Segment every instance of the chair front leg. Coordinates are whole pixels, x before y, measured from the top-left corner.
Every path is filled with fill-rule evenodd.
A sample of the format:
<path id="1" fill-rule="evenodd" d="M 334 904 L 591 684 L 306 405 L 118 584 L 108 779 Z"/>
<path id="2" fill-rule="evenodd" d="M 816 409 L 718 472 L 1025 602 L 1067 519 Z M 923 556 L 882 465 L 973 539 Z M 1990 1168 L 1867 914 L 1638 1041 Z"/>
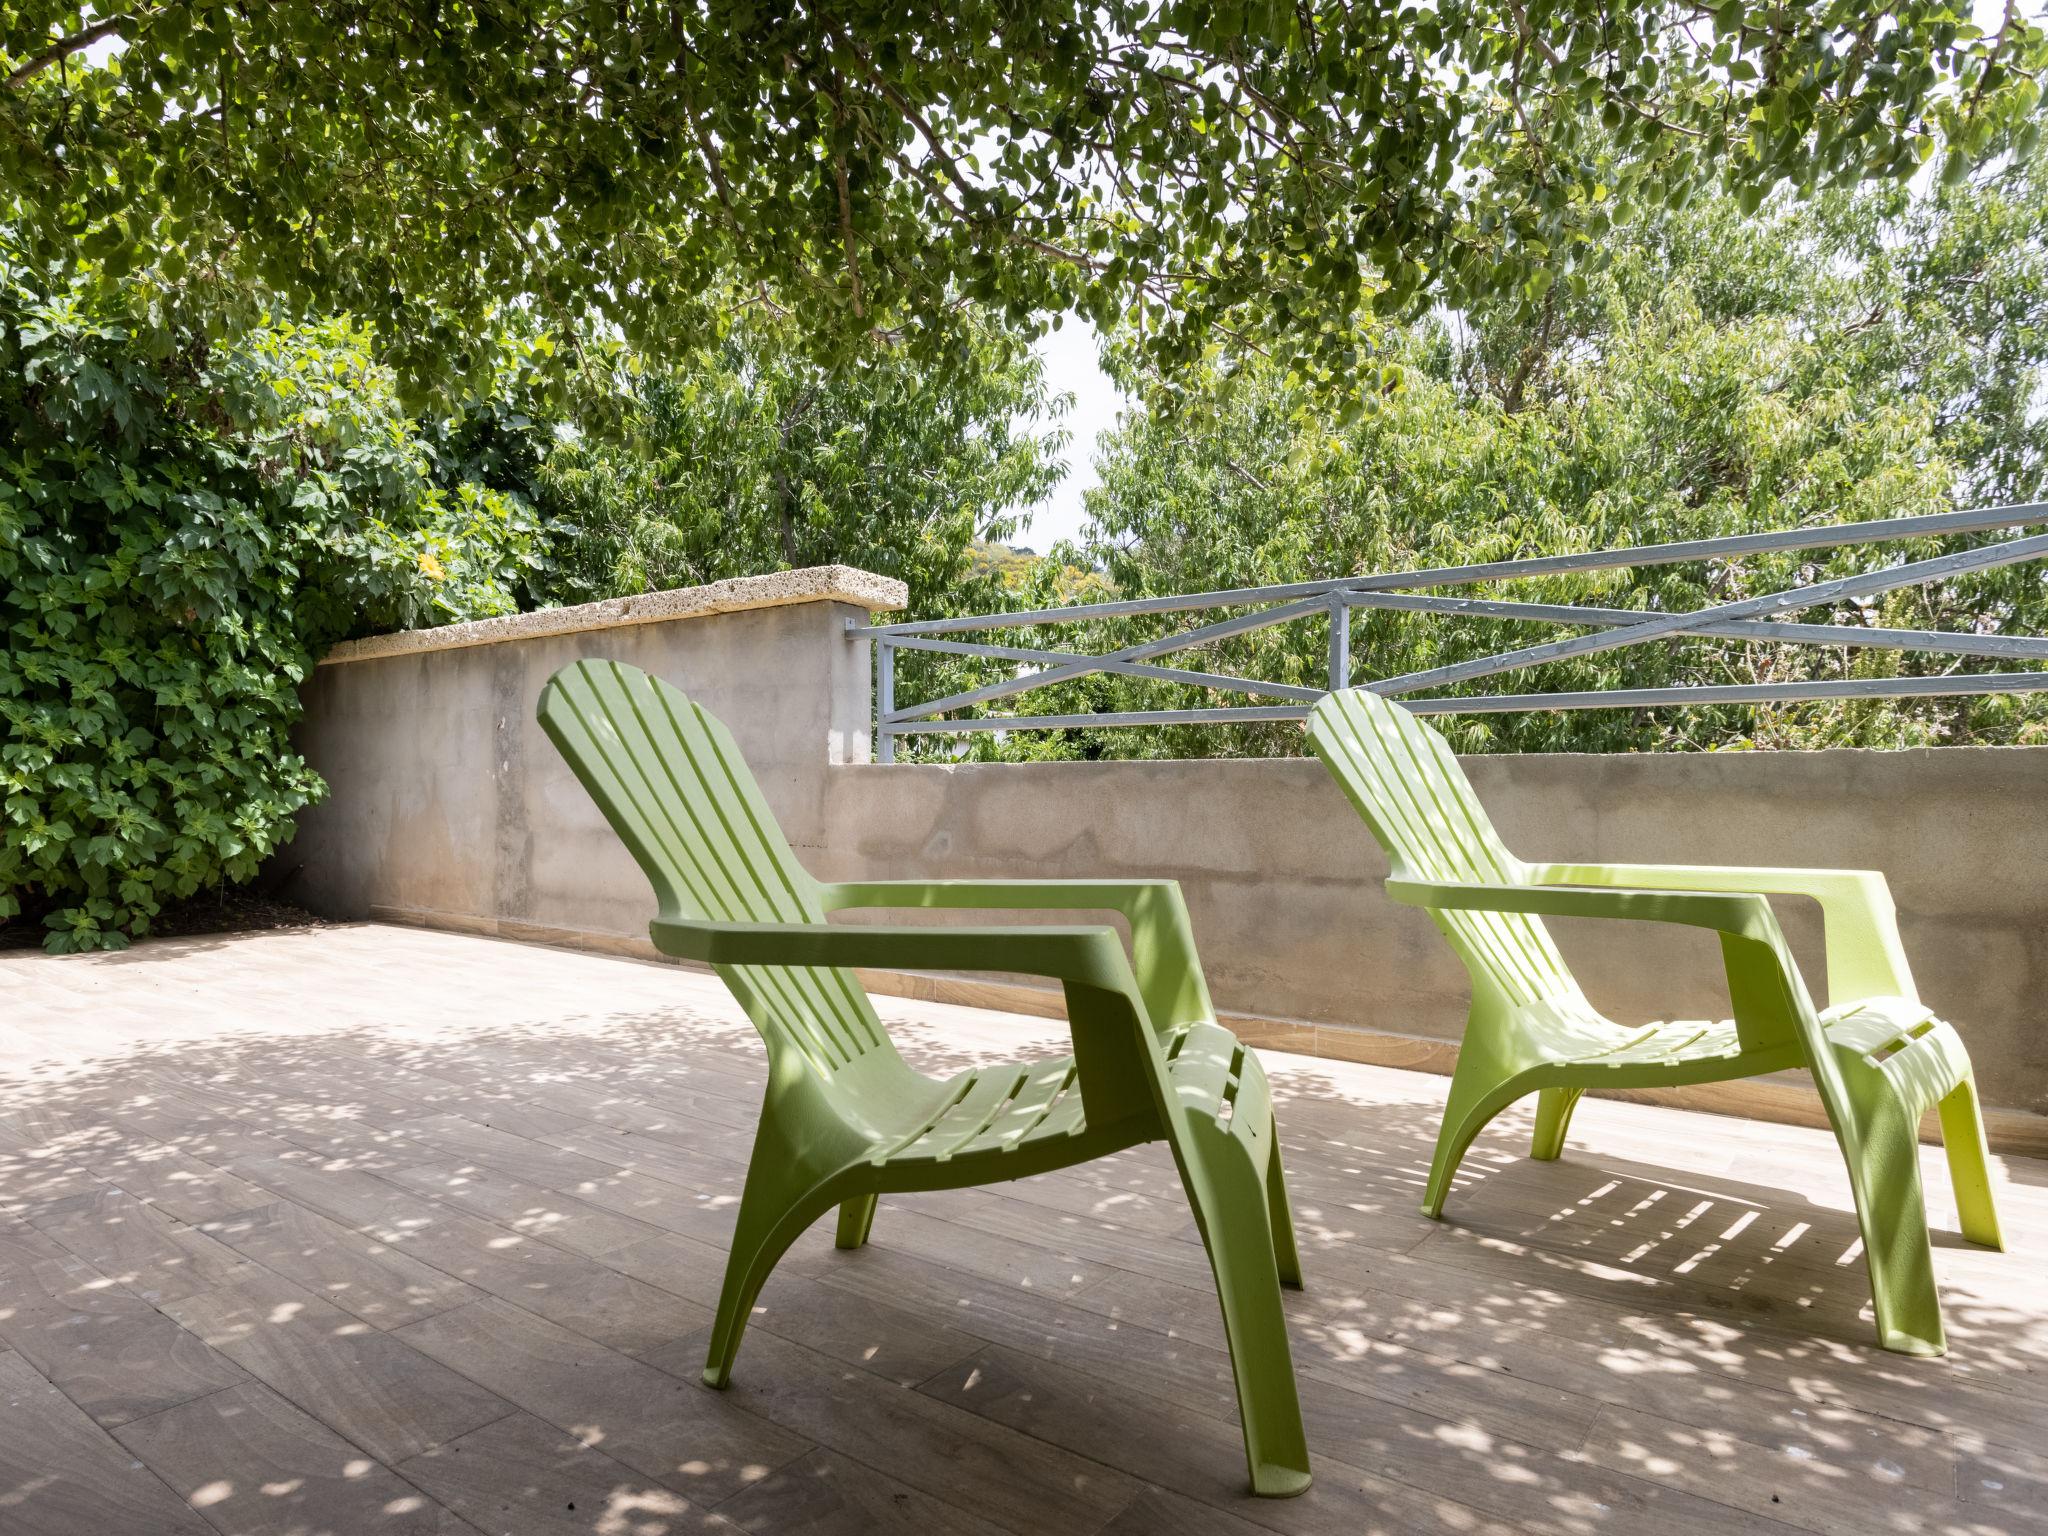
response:
<path id="1" fill-rule="evenodd" d="M 749 1170 L 701 1378 L 707 1386 L 722 1390 L 728 1385 L 741 1338 L 755 1301 L 777 1262 L 793 1242 L 839 1200 L 828 1187 L 794 1190 L 772 1175 L 756 1178 L 763 1166 L 758 1162 Z"/>
<path id="2" fill-rule="evenodd" d="M 1464 1155 L 1485 1126 L 1526 1091 L 1521 1085 L 1524 1072 L 1513 1063 L 1511 1025 L 1501 1021 L 1492 1010 L 1480 1003 L 1470 1016 L 1453 1072 L 1426 1183 L 1421 1211 L 1431 1219 L 1439 1219 Z"/>
<path id="3" fill-rule="evenodd" d="M 793 1242 L 835 1205 L 840 1205 L 839 1246 L 848 1246 L 850 1220 L 863 1241 L 876 1204 L 869 1181 L 861 1176 L 858 1139 L 832 1132 L 835 1124 L 808 1067 L 791 1053 L 771 1051 L 770 1075 L 746 1175 L 703 1374 L 707 1386 L 725 1388 L 753 1305 L 776 1263 Z"/>
<path id="4" fill-rule="evenodd" d="M 1169 1136 L 1215 1277 L 1231 1360 L 1253 1492 L 1263 1497 L 1293 1497 L 1309 1488 L 1311 1476 L 1282 1303 L 1280 1266 L 1276 1263 L 1277 1235 L 1269 1221 L 1269 1175 L 1248 1145 L 1206 1116 L 1190 1115 Z"/>
<path id="5" fill-rule="evenodd" d="M 1881 1072 L 1859 1061 L 1843 1060 L 1839 1067 L 1844 1093 L 1831 1093 L 1826 1078 L 1816 1073 L 1846 1163 L 1859 1222 L 1880 1342 L 1886 1350 L 1913 1355 L 1940 1355 L 1946 1352 L 1945 1333 L 1926 1220 L 1918 1154 L 1918 1111 L 1902 1099 Z"/>

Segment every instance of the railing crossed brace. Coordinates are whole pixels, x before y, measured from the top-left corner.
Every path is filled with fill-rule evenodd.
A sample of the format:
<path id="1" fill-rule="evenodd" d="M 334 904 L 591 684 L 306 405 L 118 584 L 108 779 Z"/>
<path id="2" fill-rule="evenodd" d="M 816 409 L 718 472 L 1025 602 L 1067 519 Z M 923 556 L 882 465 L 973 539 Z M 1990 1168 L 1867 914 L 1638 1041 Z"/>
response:
<path id="1" fill-rule="evenodd" d="M 1019 730 L 1228 723 L 1301 719 L 1325 690 L 1155 664 L 1154 659 L 1317 614 L 1330 616 L 1328 688 L 1351 686 L 1350 614 L 1372 608 L 1590 627 L 1593 632 L 1364 683 L 1422 713 L 1487 713 L 2035 692 L 2048 689 L 2048 672 L 2011 672 L 1429 698 L 1406 697 L 1418 692 L 1554 661 L 1685 636 L 1890 649 L 2025 662 L 2048 661 L 2048 638 L 1779 622 L 1773 616 L 2047 557 L 2048 534 L 2006 539 L 1969 550 L 1679 613 L 1463 598 L 1417 591 L 1522 578 L 2048 525 L 2048 504 L 2030 504 L 1478 564 L 879 626 L 848 623 L 848 633 L 876 643 L 877 759 L 890 762 L 898 735 Z M 1278 704 L 1062 715 L 988 715 L 946 720 L 951 713 L 1100 672 L 1281 700 Z M 1115 617 L 1238 607 L 1254 610 L 1098 655 L 947 639 L 947 635 Z M 1039 668 L 986 686 L 899 708 L 894 699 L 894 657 L 902 649 L 1037 663 Z"/>

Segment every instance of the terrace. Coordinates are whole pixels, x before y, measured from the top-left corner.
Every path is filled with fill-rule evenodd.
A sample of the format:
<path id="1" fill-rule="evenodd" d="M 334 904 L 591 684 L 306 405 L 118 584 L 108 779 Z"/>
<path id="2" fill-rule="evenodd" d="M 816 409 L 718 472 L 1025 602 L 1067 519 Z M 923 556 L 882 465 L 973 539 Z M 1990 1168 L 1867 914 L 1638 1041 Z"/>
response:
<path id="1" fill-rule="evenodd" d="M 1255 1536 L 1259 1533 L 2048 1535 L 2048 142 L 2048 2 L 997 6 L 7 3 L 0 38 L 0 1468 L 0 1536 Z"/>
<path id="2" fill-rule="evenodd" d="M 331 656 L 310 685 L 303 748 L 333 788 L 268 878 L 336 923 L 278 932 L 152 941 L 119 955 L 0 955 L 0 1532 L 664 1536 L 687 1531 L 1067 1533 L 1812 1531 L 1957 1536 L 2048 1531 L 2048 1304 L 2037 1253 L 2048 1236 L 2048 1065 L 2037 1044 L 2048 951 L 2040 790 L 2048 749 L 1474 759 L 1471 774 L 1517 850 L 1534 857 L 1838 864 L 1886 869 L 1924 991 L 1963 1028 L 1987 1099 L 2009 1253 L 1962 1243 L 1938 1147 L 1921 1148 L 1951 1353 L 1938 1361 L 1880 1353 L 1842 1159 L 1803 1081 L 1772 1078 L 1587 1101 L 1560 1162 L 1529 1161 L 1527 1106 L 1496 1121 L 1465 1163 L 1443 1223 L 1417 1210 L 1466 994 L 1427 919 L 1385 901 L 1383 860 L 1317 763 L 1294 760 L 933 765 L 876 763 L 870 658 L 930 637 L 874 624 L 902 589 L 863 572 L 829 568 L 354 643 Z M 710 975 L 651 960 L 645 883 L 531 720 L 542 681 L 588 654 L 642 664 L 729 720 L 802 860 L 821 876 L 1168 875 L 1182 882 L 1220 1014 L 1261 1053 L 1274 1090 L 1308 1285 L 1286 1301 L 1316 1484 L 1297 1501 L 1249 1498 L 1214 1283 L 1163 1146 L 1000 1187 L 885 1198 L 868 1247 L 842 1253 L 822 1228 L 801 1239 L 762 1293 L 728 1393 L 698 1383 L 764 1078 L 759 1039 Z M 905 1056 L 926 1072 L 1068 1049 L 1057 997 L 1014 980 L 863 972 Z M 1721 1016 L 1712 941 L 1655 954 L 1561 923 L 1567 954 L 1614 1016 Z M 1791 944 L 1818 976 L 1819 923 L 1787 904 Z"/>
<path id="3" fill-rule="evenodd" d="M 1446 1225 L 1417 1214 L 1441 1080 L 1384 1068 L 1269 1051 L 1309 1281 L 1288 1309 L 1318 1481 L 1297 1501 L 1248 1498 L 1209 1274 L 1163 1147 L 996 1189 L 885 1200 L 870 1247 L 846 1254 L 814 1231 L 769 1281 L 728 1393 L 696 1382 L 747 1152 L 762 1064 L 754 1032 L 710 977 L 634 960 L 411 928 L 363 924 L 151 945 L 120 956 L 0 958 L 9 997 L 0 1173 L 0 1526 L 11 1532 L 480 1532 L 911 1531 L 1056 1533 L 1773 1531 L 1983 1533 L 2048 1530 L 2048 1299 L 2035 1258 L 2048 1235 L 2048 1163 L 2005 1159 L 2009 1255 L 1939 1240 L 1952 1355 L 1932 1362 L 1876 1352 L 1840 1159 L 1826 1133 L 1628 1103 L 1588 1102 L 1562 1162 L 1526 1160 L 1527 1116 L 1507 1116 L 1468 1161 Z M 916 1066 L 1062 1047 L 1063 1029 L 1027 1016 L 884 998 L 884 1014 Z M 1949 1225 L 1946 1182 L 1929 1152 L 1930 1217 Z"/>

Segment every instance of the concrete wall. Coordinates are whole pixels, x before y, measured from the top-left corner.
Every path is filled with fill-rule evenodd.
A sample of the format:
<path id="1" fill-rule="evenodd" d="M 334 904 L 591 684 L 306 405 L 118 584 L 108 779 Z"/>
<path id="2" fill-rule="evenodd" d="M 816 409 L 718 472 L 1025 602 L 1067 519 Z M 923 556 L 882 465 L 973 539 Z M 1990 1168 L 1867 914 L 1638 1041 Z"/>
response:
<path id="1" fill-rule="evenodd" d="M 1391 904 L 1378 889 L 1387 864 L 1362 823 L 1315 760 L 848 766 L 828 774 L 825 817 L 835 831 L 812 864 L 823 877 L 1161 874 L 1182 882 L 1218 1008 L 1273 1019 L 1455 1041 L 1467 998 L 1463 972 L 1425 914 Z M 1465 766 L 1511 848 L 1529 859 L 1877 867 L 1888 874 L 1923 995 L 1964 1031 L 1989 1103 L 2048 1111 L 2048 748 L 1605 756 L 1557 755 L 1465 758 Z M 1593 1000 L 1619 1019 L 1727 1016 L 1717 942 L 1702 931 L 1565 920 L 1552 926 Z M 1778 908 L 1817 998 L 1824 996 L 1819 917 L 1810 901 L 1781 900 Z M 1303 1043 L 1328 1054 L 1350 1054 L 1323 1028 Z"/>
<path id="2" fill-rule="evenodd" d="M 1253 1035 L 1262 1043 L 1396 1060 L 1360 1030 L 1413 1039 L 1416 1063 L 1441 1067 L 1463 1021 L 1464 976 L 1426 917 L 1384 899 L 1382 855 L 1320 766 L 1309 759 L 883 767 L 868 762 L 869 658 L 843 622 L 901 602 L 901 586 L 836 568 L 358 643 L 323 664 L 309 688 L 302 747 L 332 788 L 278 861 L 287 892 L 319 910 L 621 945 L 644 945 L 647 887 L 532 721 L 545 678 L 573 658 L 601 654 L 645 667 L 685 688 L 731 724 L 797 851 L 820 877 L 1149 874 L 1182 881 L 1219 1008 L 1278 1023 Z M 2048 1111 L 2048 748 L 1926 751 L 1490 757 L 1466 765 L 1512 848 L 1531 859 L 1850 865 L 1888 873 L 1924 994 L 1965 1032 L 1989 1103 Z M 1557 924 L 1560 940 L 1595 1000 L 1618 1018 L 1724 1016 L 1716 944 L 1706 934 L 1614 924 Z M 1780 906 L 1817 996 L 1822 990 L 1817 917 L 1804 902 Z"/>
<path id="3" fill-rule="evenodd" d="M 330 785 L 326 802 L 299 817 L 299 831 L 274 864 L 282 893 L 330 916 L 396 918 L 509 932 L 554 930 L 645 937 L 649 900 L 646 882 L 534 720 L 539 693 L 553 671 L 581 657 L 605 657 L 638 666 L 677 684 L 728 723 L 792 841 L 808 857 L 820 822 L 828 767 L 869 757 L 870 680 L 866 648 L 847 639 L 844 623 L 902 606 L 903 584 L 833 566 L 636 599 L 384 637 L 340 647 L 317 669 L 306 691 L 299 747 Z"/>

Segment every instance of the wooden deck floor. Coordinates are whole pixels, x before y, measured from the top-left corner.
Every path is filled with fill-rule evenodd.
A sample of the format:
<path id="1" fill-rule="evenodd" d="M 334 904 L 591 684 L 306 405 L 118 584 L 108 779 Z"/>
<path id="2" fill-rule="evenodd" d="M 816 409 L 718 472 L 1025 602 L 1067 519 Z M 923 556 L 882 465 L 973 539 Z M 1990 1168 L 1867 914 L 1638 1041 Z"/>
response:
<path id="1" fill-rule="evenodd" d="M 1156 1147 L 1061 1176 L 884 1203 L 867 1250 L 839 1254 L 814 1231 L 771 1280 L 724 1395 L 696 1382 L 761 1082 L 759 1045 L 712 980 L 670 968 L 441 934 L 369 926 L 154 944 L 121 956 L 0 956 L 0 1528 L 7 1536 L 376 1533 L 639 1536 L 711 1531 L 1216 1536 L 1228 1533 L 1809 1531 L 1969 1536 L 2048 1531 L 2048 1165 L 2010 1160 L 2000 1190 L 2014 1252 L 1939 1248 L 1953 1355 L 1920 1362 L 1870 1348 L 1865 1283 L 1839 1159 L 1823 1134 L 1629 1105 L 1586 1103 L 1561 1163 L 1525 1159 L 1526 1117 L 1510 1117 L 1477 1148 L 1443 1225 L 1416 1213 L 1442 1080 L 1269 1053 L 1309 1279 L 1290 1314 L 1317 1482 L 1300 1501 L 1249 1499 L 1211 1284 L 1170 1164 Z M 1064 1035 L 1043 1021 L 881 1000 L 910 1058 L 930 1070 L 1053 1047 Z M 1951 1219 L 1937 1154 L 1928 1154 L 1932 1210 Z"/>

